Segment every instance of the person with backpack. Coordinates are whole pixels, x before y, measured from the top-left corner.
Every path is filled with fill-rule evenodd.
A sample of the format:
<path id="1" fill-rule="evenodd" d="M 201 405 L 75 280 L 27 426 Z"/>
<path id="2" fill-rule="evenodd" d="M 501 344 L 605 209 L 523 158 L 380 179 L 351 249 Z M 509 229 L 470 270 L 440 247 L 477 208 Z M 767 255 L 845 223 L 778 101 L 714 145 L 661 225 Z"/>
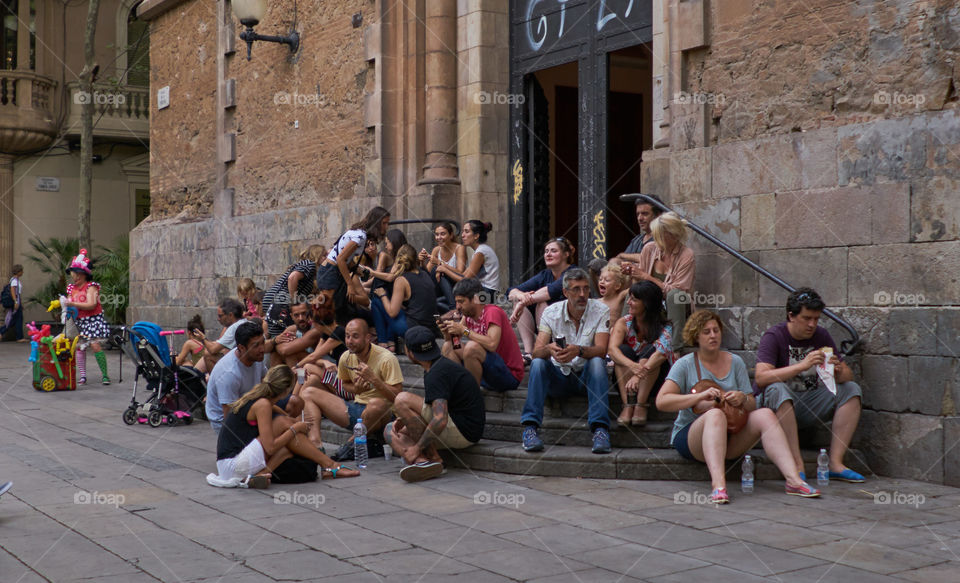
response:
<path id="1" fill-rule="evenodd" d="M 23 332 L 22 286 L 21 279 L 23 272 L 23 265 L 17 264 L 12 267 L 10 282 L 5 286 L 0 294 L 0 302 L 6 310 L 4 326 L 0 327 L 0 335 L 5 335 L 11 328 L 14 332 L 14 339 L 18 342 L 26 342 Z"/>

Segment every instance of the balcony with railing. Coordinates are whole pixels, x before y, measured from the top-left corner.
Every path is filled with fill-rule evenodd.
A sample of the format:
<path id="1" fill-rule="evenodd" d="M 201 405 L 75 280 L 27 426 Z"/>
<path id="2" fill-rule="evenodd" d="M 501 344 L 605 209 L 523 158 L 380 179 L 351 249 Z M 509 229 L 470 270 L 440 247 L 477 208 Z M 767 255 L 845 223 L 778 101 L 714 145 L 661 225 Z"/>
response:
<path id="1" fill-rule="evenodd" d="M 89 100 L 94 106 L 93 125 L 95 137 L 104 137 L 125 140 L 145 142 L 149 141 L 149 113 L 150 107 L 149 88 L 139 86 L 104 84 L 94 84 L 92 95 L 81 91 L 77 81 L 67 84 L 69 94 L 68 107 L 69 112 L 64 133 L 68 136 L 79 136 L 81 128 L 81 115 L 82 105 Z"/>
<path id="2" fill-rule="evenodd" d="M 24 153 L 49 146 L 56 136 L 57 126 L 53 110 L 53 99 L 56 82 L 49 78 L 30 71 L 12 70 L 0 70 L 0 151 L 11 153 Z"/>

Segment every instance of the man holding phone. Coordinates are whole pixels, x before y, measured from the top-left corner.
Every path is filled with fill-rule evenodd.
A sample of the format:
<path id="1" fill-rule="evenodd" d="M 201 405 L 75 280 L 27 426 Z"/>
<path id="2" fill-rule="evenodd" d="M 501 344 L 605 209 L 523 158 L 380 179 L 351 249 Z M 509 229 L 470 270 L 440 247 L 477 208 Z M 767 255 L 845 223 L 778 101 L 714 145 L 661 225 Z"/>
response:
<path id="1" fill-rule="evenodd" d="M 558 398 L 586 394 L 588 401 L 588 416 L 593 439 L 592 451 L 599 454 L 611 452 L 607 395 L 609 388 L 605 363 L 609 334 L 609 310 L 601 300 L 589 299 L 590 289 L 588 274 L 581 268 L 571 268 L 563 276 L 563 293 L 566 300 L 551 305 L 543 312 L 533 354 L 534 359 L 529 374 L 527 397 L 522 414 L 523 431 L 522 438 L 525 451 L 542 451 L 545 445 L 538 432 L 542 423 L 544 402 L 547 396 Z"/>
<path id="2" fill-rule="evenodd" d="M 452 287 L 457 309 L 464 317 L 458 321 L 448 321 L 439 323 L 445 339 L 442 350 L 445 357 L 464 366 L 485 389 L 500 392 L 516 389 L 523 378 L 524 370 L 523 360 L 518 341 L 505 311 L 493 303 L 476 278 L 464 278 Z M 462 336 L 467 339 L 463 347 L 455 347 L 455 340 Z"/>
<path id="3" fill-rule="evenodd" d="M 343 390 L 354 395 L 354 401 L 346 402 L 328 389 L 321 386 L 322 378 L 314 375 L 307 378 L 307 384 L 300 393 L 304 401 L 305 417 L 315 420 L 307 435 L 318 448 L 321 443 L 320 420 L 324 416 L 341 427 L 351 429 L 361 418 L 367 428 L 371 449 L 374 441 L 391 417 L 393 401 L 402 390 L 403 378 L 399 363 L 395 355 L 388 350 L 372 343 L 370 323 L 358 316 L 346 324 L 344 343 L 348 350 L 341 355 L 338 363 L 337 372 Z M 352 452 L 352 443 L 347 443 L 333 458 L 338 461 L 349 459 Z"/>

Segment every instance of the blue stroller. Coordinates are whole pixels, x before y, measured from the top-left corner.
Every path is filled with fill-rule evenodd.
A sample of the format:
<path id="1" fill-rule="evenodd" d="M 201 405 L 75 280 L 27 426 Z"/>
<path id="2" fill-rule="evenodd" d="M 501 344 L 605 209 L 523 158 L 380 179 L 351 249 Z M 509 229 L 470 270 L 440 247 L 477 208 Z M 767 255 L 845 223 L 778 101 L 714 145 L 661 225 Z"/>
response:
<path id="1" fill-rule="evenodd" d="M 184 334 L 183 330 L 165 332 L 155 323 L 142 321 L 121 329 L 117 343 L 136 366 L 135 380 L 130 404 L 123 414 L 123 421 L 128 425 L 147 423 L 154 428 L 165 424 L 169 426 L 192 423 L 194 417 L 205 418 L 204 409 L 206 386 L 204 375 L 192 367 L 178 366 L 173 359 L 165 336 L 175 334 Z M 137 402 L 137 389 L 140 378 L 145 379 L 149 395 L 145 401 Z"/>

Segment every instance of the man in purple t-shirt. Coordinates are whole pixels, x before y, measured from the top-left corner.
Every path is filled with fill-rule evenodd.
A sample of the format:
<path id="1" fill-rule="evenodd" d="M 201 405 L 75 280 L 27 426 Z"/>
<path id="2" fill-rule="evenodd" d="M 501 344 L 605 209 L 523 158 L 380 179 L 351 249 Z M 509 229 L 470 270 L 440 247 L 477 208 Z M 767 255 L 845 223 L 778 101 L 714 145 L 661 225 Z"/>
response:
<path id="1" fill-rule="evenodd" d="M 779 323 L 766 331 L 759 344 L 755 376 L 755 393 L 758 405 L 776 411 L 788 440 L 798 469 L 805 480 L 803 462 L 800 452 L 797 429 L 832 419 L 832 436 L 829 454 L 829 478 L 851 482 L 864 482 L 863 476 L 845 467 L 843 460 L 858 423 L 861 410 L 861 389 L 853 380 L 852 369 L 836 356 L 836 345 L 828 332 L 817 324 L 826 304 L 812 288 L 800 288 L 789 295 L 786 303 L 787 321 Z M 819 378 L 816 368 L 828 358 L 822 348 L 829 348 L 832 352 L 829 362 L 835 365 L 836 394 L 832 393 Z"/>
<path id="2" fill-rule="evenodd" d="M 489 302 L 494 298 L 486 298 L 486 293 L 477 278 L 464 278 L 452 288 L 457 309 L 463 316 L 462 321 L 448 321 L 443 324 L 444 342 L 442 352 L 445 357 L 463 365 L 474 377 L 482 387 L 499 392 L 516 389 L 523 377 L 524 371 L 522 354 L 515 334 L 505 310 Z M 463 336 L 467 341 L 460 350 L 453 347 L 452 338 L 456 336 Z"/>

